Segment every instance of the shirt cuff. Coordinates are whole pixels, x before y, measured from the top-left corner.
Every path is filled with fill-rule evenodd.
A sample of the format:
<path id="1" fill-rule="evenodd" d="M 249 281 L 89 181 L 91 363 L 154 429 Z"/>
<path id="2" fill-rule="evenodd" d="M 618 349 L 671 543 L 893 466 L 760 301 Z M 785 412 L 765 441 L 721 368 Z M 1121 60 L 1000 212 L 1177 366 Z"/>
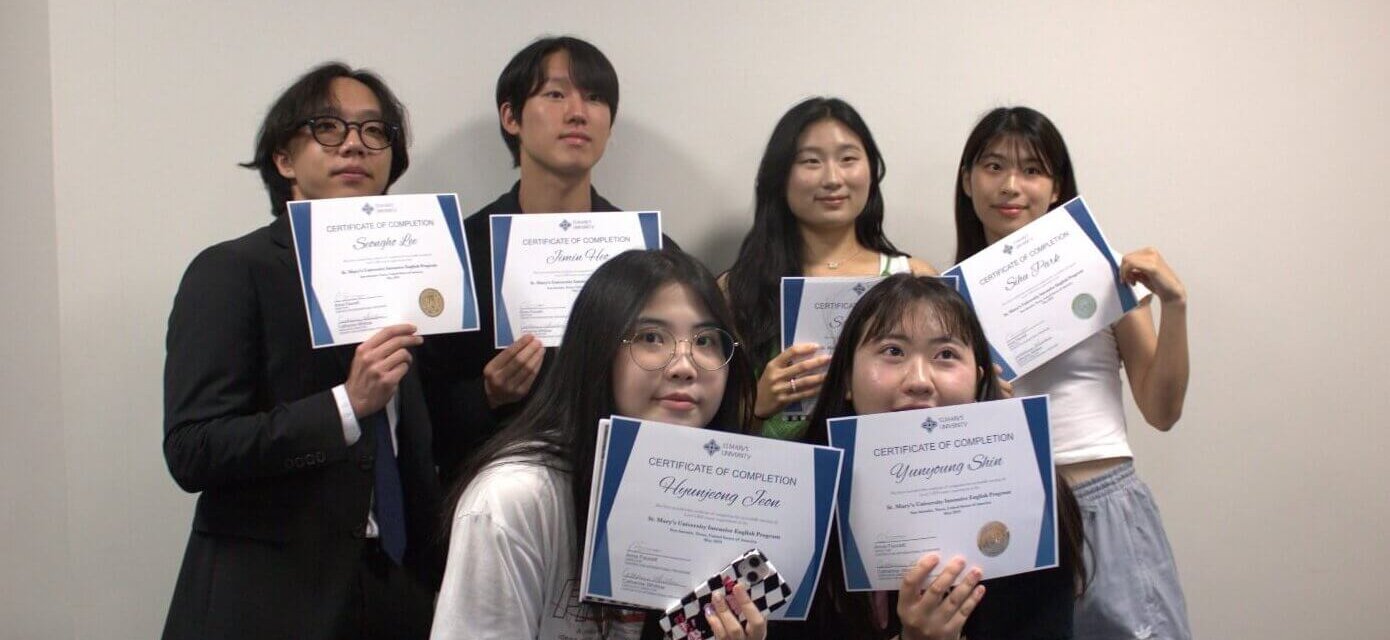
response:
<path id="1" fill-rule="evenodd" d="M 332 391 L 338 407 L 342 424 L 345 442 L 349 446 L 353 445 L 361 438 L 361 428 L 352 408 L 350 400 L 344 383 L 333 387 Z"/>

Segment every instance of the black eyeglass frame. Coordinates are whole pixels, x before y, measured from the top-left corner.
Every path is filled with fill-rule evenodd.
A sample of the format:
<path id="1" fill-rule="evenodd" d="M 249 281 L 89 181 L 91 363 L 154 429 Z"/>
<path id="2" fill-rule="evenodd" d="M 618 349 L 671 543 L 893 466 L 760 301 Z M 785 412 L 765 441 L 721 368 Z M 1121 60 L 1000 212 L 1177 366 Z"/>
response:
<path id="1" fill-rule="evenodd" d="M 389 149 L 394 145 L 400 134 L 401 129 L 400 125 L 379 119 L 372 119 L 354 122 L 334 115 L 322 115 L 309 118 L 300 123 L 299 127 L 307 127 L 309 135 L 319 144 L 325 147 L 337 147 L 345 144 L 353 127 L 357 127 L 359 139 L 365 148 L 378 151 Z M 335 121 L 342 125 L 342 138 L 336 142 L 327 142 L 320 137 L 320 133 L 314 125 L 317 122 L 326 120 Z M 367 136 L 362 135 L 363 127 L 372 124 L 379 124 L 384 128 L 387 138 L 385 146 L 377 147 L 368 142 Z"/>

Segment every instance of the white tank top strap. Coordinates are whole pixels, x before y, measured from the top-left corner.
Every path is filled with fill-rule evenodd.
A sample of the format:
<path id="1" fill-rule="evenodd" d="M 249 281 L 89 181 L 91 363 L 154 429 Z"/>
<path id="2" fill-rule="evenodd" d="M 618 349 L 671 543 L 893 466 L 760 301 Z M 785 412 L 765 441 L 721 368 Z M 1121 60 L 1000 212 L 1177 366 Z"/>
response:
<path id="1" fill-rule="evenodd" d="M 905 255 L 891 256 L 880 253 L 879 256 L 879 275 L 886 276 L 901 273 L 911 273 L 910 257 Z"/>

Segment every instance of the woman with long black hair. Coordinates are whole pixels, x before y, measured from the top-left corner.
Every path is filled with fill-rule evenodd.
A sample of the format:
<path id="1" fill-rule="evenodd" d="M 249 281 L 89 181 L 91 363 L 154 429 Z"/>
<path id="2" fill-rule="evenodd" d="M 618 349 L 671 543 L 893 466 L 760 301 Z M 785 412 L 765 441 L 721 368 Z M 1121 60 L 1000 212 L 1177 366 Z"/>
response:
<path id="1" fill-rule="evenodd" d="M 608 261 L 593 274 L 576 299 L 551 373 L 518 416 L 463 467 L 450 499 L 448 562 L 434 617 L 433 638 L 507 639 L 608 638 L 630 639 L 660 637 L 656 614 L 580 604 L 577 589 L 588 509 L 598 421 L 616 414 L 700 428 L 742 431 L 752 399 L 751 365 L 733 338 L 730 314 L 712 275 L 694 259 L 677 250 L 625 252 Z M 765 622 L 741 586 L 727 602 L 715 601 L 711 625 L 722 639 L 762 640 Z M 734 617 L 734 609 L 745 615 L 746 627 Z"/>
<path id="2" fill-rule="evenodd" d="M 816 397 L 824 376 L 819 373 L 829 360 L 827 355 L 815 356 L 819 345 L 799 344 L 782 351 L 779 338 L 780 278 L 794 276 L 870 276 L 906 272 L 935 276 L 933 267 L 898 250 L 883 232 L 884 202 L 880 187 L 885 171 L 884 161 L 866 123 L 852 106 L 838 98 L 812 97 L 792 107 L 775 126 L 759 166 L 755 188 L 754 223 L 743 240 L 738 258 L 722 280 L 735 315 L 736 326 L 759 369 L 754 419 L 762 422 L 764 436 L 795 439 L 805 432 L 805 420 L 790 420 L 781 413 L 789 403 Z"/>
<path id="3" fill-rule="evenodd" d="M 1162 255 L 1154 248 L 1143 248 L 1118 258 L 1120 275 L 1128 284 L 1142 284 L 1153 292 L 1122 318 L 1016 381 L 1020 394 L 1049 394 L 1055 458 L 1058 470 L 1075 493 L 1084 515 L 1089 566 L 1094 587 L 1076 605 L 1077 638 L 1152 637 L 1184 639 L 1192 636 L 1174 556 L 1152 493 L 1136 472 L 1127 436 L 1121 369 L 1125 372 L 1133 399 L 1145 421 L 1160 431 L 1169 431 L 1181 417 L 1189 376 L 1186 288 Z M 1017 106 L 993 109 L 976 124 L 965 142 L 955 182 L 955 212 L 958 261 L 963 261 L 1078 195 L 1076 171 L 1060 131 L 1048 117 L 1032 108 Z M 1161 310 L 1161 323 L 1155 331 L 1153 310 L 1155 297 Z"/>

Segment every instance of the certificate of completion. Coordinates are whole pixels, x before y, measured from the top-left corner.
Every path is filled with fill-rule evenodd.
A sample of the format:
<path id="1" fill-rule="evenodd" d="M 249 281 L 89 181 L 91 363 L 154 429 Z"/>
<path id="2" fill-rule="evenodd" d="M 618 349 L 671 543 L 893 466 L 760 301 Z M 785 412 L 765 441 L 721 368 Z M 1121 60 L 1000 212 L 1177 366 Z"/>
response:
<path id="1" fill-rule="evenodd" d="M 573 302 L 591 274 L 607 260 L 627 250 L 649 250 L 662 248 L 660 212 L 644 212 L 496 215 L 490 216 L 495 333 L 495 347 L 505 348 L 526 332 L 535 335 L 547 347 L 560 345 Z"/>
<path id="2" fill-rule="evenodd" d="M 476 294 L 456 194 L 413 194 L 296 201 L 287 203 L 313 348 L 361 342 L 383 327 L 400 323 L 413 323 L 421 335 L 478 330 Z"/>
<path id="3" fill-rule="evenodd" d="M 845 451 L 837 512 L 846 583 L 848 590 L 898 590 L 903 573 L 927 552 L 938 552 L 944 560 L 958 554 L 965 557 L 968 566 L 980 566 L 986 579 L 1058 566 L 1054 471 L 1046 395 L 1023 398 L 828 420 L 830 444 Z"/>
<path id="4" fill-rule="evenodd" d="M 792 592 L 788 604 L 770 615 L 773 619 L 806 619 L 823 563 L 841 464 L 841 452 L 835 448 L 615 417 L 600 424 L 580 591 L 586 599 L 664 610 L 746 551 L 757 547 L 775 565 Z"/>
<path id="5" fill-rule="evenodd" d="M 1121 280 L 1118 261 L 1082 198 L 1077 197 L 982 250 L 944 274 L 960 276 L 959 290 L 976 311 L 991 347 L 994 360 L 1003 370 L 1003 379 L 1011 381 L 1029 372 L 1116 321 L 1138 304 L 1134 290 Z"/>
<path id="6" fill-rule="evenodd" d="M 781 349 L 785 350 L 795 344 L 812 343 L 821 346 L 816 355 L 832 354 L 845 320 L 860 297 L 884 278 L 880 276 L 864 277 L 783 277 L 781 281 Z M 792 402 L 783 411 L 783 415 L 790 418 L 808 416 L 814 407 L 814 399 Z"/>

